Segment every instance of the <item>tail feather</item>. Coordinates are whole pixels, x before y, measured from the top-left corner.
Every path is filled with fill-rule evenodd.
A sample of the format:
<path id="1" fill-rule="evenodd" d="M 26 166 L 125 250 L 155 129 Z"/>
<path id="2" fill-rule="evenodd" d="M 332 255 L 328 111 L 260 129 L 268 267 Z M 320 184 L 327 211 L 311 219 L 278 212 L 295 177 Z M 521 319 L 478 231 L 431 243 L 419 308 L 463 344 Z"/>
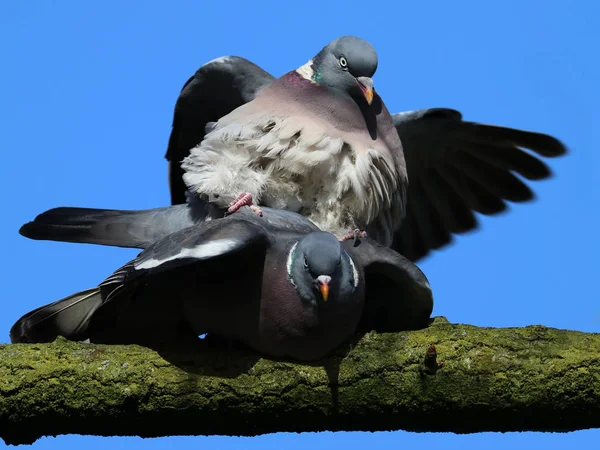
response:
<path id="1" fill-rule="evenodd" d="M 59 335 L 71 340 L 80 341 L 88 339 L 87 331 L 90 320 L 93 314 L 102 303 L 100 288 L 96 287 L 72 295 L 36 309 L 22 316 L 13 326 L 10 331 L 10 338 L 12 343 L 34 343 L 53 342 Z"/>
<path id="2" fill-rule="evenodd" d="M 86 243 L 111 246 L 134 248 L 145 248 L 165 236 L 180 229 L 191 225 L 196 221 L 205 217 L 208 213 L 207 209 L 192 210 L 185 205 L 179 205 L 172 207 L 160 208 L 145 210 L 119 210 L 67 207 L 53 208 L 39 215 L 31 222 L 27 223 L 20 228 L 19 233 L 28 238 L 36 240 L 46 240 L 79 243 Z"/>

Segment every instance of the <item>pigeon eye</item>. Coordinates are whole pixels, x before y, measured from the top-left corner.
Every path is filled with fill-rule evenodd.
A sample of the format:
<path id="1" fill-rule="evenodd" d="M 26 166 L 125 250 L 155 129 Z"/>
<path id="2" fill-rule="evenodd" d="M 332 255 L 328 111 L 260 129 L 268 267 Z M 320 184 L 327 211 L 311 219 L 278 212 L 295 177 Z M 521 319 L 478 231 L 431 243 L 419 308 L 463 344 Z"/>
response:
<path id="1" fill-rule="evenodd" d="M 306 257 L 304 257 L 304 266 L 307 270 L 308 268 L 308 262 Z"/>
<path id="2" fill-rule="evenodd" d="M 342 55 L 339 59 L 339 63 L 340 65 L 343 69 L 347 69 L 348 65 L 346 58 Z"/>

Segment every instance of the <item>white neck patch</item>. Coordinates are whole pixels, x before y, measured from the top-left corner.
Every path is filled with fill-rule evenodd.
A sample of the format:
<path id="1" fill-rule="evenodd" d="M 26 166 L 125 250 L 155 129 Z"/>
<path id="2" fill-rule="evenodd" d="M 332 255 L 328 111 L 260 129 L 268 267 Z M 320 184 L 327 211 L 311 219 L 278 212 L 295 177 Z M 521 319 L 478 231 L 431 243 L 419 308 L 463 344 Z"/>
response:
<path id="1" fill-rule="evenodd" d="M 292 275 L 292 267 L 296 249 L 298 244 L 297 240 L 292 246 L 288 254 L 287 261 L 286 259 L 286 264 L 287 274 L 290 281 L 295 288 L 297 286 L 294 282 Z"/>
<path id="2" fill-rule="evenodd" d="M 356 289 L 359 283 L 359 274 L 353 261 L 349 254 L 348 257 L 352 268 L 353 274 L 353 285 L 355 289 Z"/>
<path id="3" fill-rule="evenodd" d="M 314 84 L 317 84 L 313 79 L 314 72 L 312 68 L 312 65 L 313 61 L 311 58 L 307 63 L 296 69 L 296 72 L 304 78 Z"/>

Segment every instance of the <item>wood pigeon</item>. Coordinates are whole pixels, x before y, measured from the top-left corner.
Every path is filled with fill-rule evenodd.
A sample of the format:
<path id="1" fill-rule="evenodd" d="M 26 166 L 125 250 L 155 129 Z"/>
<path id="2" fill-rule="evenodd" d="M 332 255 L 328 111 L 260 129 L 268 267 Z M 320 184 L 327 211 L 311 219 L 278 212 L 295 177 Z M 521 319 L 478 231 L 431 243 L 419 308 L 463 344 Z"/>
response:
<path id="1" fill-rule="evenodd" d="M 210 131 L 182 162 L 184 182 L 193 194 L 235 194 L 239 196 L 232 207 L 232 211 L 244 204 L 250 204 L 260 213 L 256 204 L 300 212 L 321 228 L 343 239 L 353 235 L 352 230 L 367 230 L 377 241 L 389 246 L 404 214 L 407 179 L 400 140 L 390 115 L 382 101 L 374 91 L 372 77 L 377 67 L 378 59 L 374 48 L 368 42 L 353 36 L 345 36 L 331 42 L 306 64 L 274 80 L 258 92 L 253 100 L 237 108 L 208 127 Z"/>
<path id="2" fill-rule="evenodd" d="M 396 331 L 421 328 L 427 325 L 433 306 L 431 289 L 425 276 L 413 263 L 392 250 L 368 238 L 341 242 L 331 233 L 321 231 L 305 217 L 289 211 L 265 208 L 260 218 L 246 206 L 223 218 L 195 220 L 198 216 L 210 214 L 210 205 L 199 200 L 193 203 L 146 211 L 93 210 L 80 208 L 61 208 L 46 212 L 22 228 L 22 234 L 59 230 L 59 240 L 145 248 L 137 257 L 116 271 L 97 287 L 83 291 L 25 314 L 12 326 L 10 334 L 12 342 L 50 342 L 60 335 L 70 339 L 97 343 L 146 345 L 185 342 L 205 333 L 240 341 L 268 356 L 312 360 L 323 357 L 359 331 Z M 45 226 L 40 218 L 62 218 L 62 225 Z"/>
<path id="3" fill-rule="evenodd" d="M 543 160 L 522 149 L 529 149 L 543 157 L 555 157 L 566 153 L 566 147 L 554 137 L 544 134 L 464 121 L 459 111 L 444 108 L 424 109 L 390 115 L 373 87 L 372 77 L 377 67 L 377 54 L 370 44 L 356 37 L 344 36 L 330 43 L 304 65 L 276 79 L 262 69 L 244 58 L 232 56 L 218 58 L 204 65 L 185 84 L 176 103 L 167 153 L 172 204 L 186 202 L 186 189 L 203 194 L 228 193 L 245 194 L 236 205 L 246 204 L 251 197 L 259 205 L 290 209 L 307 216 L 324 229 L 346 237 L 344 230 L 352 227 L 365 228 L 372 238 L 397 250 L 411 260 L 416 260 L 451 242 L 452 234 L 465 232 L 479 227 L 474 211 L 490 216 L 506 210 L 506 201 L 523 202 L 534 199 L 534 193 L 515 173 L 529 180 L 541 180 L 552 176 Z"/>

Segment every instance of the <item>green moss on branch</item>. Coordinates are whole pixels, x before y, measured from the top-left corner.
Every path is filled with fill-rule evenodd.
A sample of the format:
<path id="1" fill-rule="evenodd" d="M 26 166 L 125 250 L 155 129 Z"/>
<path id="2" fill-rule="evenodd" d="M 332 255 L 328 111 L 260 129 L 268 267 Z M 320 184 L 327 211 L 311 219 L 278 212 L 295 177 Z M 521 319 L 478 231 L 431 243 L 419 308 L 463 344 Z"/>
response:
<path id="1" fill-rule="evenodd" d="M 366 334 L 350 351 L 344 350 L 319 364 L 307 365 L 261 359 L 251 353 L 235 351 L 227 358 L 202 343 L 199 353 L 156 352 L 139 346 L 108 346 L 79 344 L 60 339 L 53 343 L 0 345 L 0 436 L 9 444 L 30 443 L 44 435 L 72 434 L 160 436 L 175 435 L 254 435 L 282 431 L 363 430 L 394 430 L 474 432 L 531 430 L 564 431 L 600 427 L 600 335 L 535 326 L 520 328 L 482 328 L 437 320 L 429 329 L 395 334 Z M 430 344 L 435 344 L 438 368 L 424 358 Z"/>

